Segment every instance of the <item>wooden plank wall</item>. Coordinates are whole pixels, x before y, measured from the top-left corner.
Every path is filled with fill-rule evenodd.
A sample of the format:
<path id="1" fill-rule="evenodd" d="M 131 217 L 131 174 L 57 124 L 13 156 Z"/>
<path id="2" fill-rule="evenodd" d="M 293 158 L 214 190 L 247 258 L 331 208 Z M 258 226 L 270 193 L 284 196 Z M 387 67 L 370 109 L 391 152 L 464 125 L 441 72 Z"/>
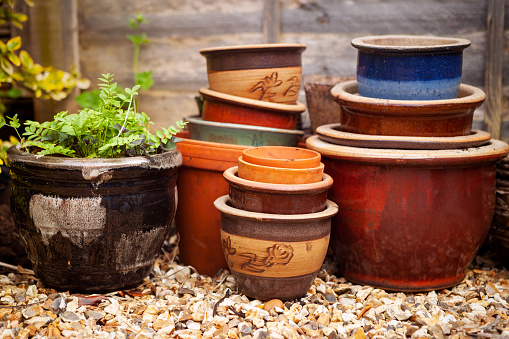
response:
<path id="1" fill-rule="evenodd" d="M 207 85 L 205 60 L 199 53 L 200 49 L 214 46 L 263 43 L 268 26 L 263 11 L 277 3 L 273 0 L 122 0 L 78 0 L 79 48 L 81 71 L 93 81 L 101 73 L 115 73 L 122 84 L 130 85 L 132 81 L 132 46 L 125 36 L 133 31 L 125 24 L 138 10 L 151 22 L 141 27 L 149 35 L 150 43 L 142 47 L 140 69 L 144 70 L 153 69 L 155 86 L 140 98 L 140 107 L 152 116 L 157 125 L 169 125 L 177 119 L 198 113 L 194 99 L 200 87 Z M 357 51 L 349 44 L 352 38 L 365 35 L 382 34 L 415 34 L 460 37 L 470 39 L 473 43 L 464 53 L 463 82 L 484 88 L 486 50 L 487 2 L 476 0 L 355 0 L 280 0 L 280 42 L 301 42 L 308 46 L 303 55 L 303 74 L 319 73 L 348 76 L 354 75 Z M 509 55 L 507 21 L 505 20 L 503 59 L 503 87 L 504 93 L 501 138 L 509 138 Z M 482 126 L 483 109 L 476 113 L 476 127 Z M 278 28 L 272 26 L 269 31 L 274 32 Z"/>

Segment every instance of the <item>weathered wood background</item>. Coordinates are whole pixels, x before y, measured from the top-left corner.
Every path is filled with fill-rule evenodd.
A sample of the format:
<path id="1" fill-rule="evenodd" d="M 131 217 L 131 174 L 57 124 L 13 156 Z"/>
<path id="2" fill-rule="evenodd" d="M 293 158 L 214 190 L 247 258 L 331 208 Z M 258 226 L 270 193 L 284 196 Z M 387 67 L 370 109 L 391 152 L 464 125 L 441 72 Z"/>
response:
<path id="1" fill-rule="evenodd" d="M 264 43 L 267 34 L 274 33 L 274 25 L 264 32 L 264 6 L 266 1 L 274 6 L 274 0 L 122 0 L 77 0 L 79 61 L 82 73 L 94 82 L 101 73 L 114 73 L 121 84 L 132 85 L 132 45 L 125 37 L 134 31 L 125 24 L 139 10 L 150 22 L 142 26 L 142 31 L 147 33 L 151 43 L 143 46 L 141 51 L 140 70 L 153 70 L 155 84 L 151 90 L 143 92 L 140 99 L 141 109 L 150 114 L 157 125 L 173 124 L 175 120 L 198 113 L 195 98 L 199 88 L 207 85 L 205 58 L 199 54 L 199 50 L 212 46 Z M 349 44 L 352 38 L 366 35 L 383 34 L 412 34 L 463 37 L 471 40 L 473 45 L 464 51 L 463 82 L 484 88 L 487 53 L 487 1 L 470 0 L 281 0 L 279 14 L 274 20 L 280 20 L 278 38 L 280 42 L 297 42 L 307 44 L 307 49 L 303 55 L 303 75 L 314 73 L 347 76 L 355 75 L 357 51 Z M 503 113 L 501 117 L 501 139 L 509 140 L 509 76 L 508 21 L 506 17 L 504 30 L 503 57 Z M 477 129 L 483 125 L 484 107 L 476 112 L 475 125 Z M 509 4 L 505 2 L 505 12 L 507 17 Z M 71 0 L 51 0 L 64 2 Z"/>

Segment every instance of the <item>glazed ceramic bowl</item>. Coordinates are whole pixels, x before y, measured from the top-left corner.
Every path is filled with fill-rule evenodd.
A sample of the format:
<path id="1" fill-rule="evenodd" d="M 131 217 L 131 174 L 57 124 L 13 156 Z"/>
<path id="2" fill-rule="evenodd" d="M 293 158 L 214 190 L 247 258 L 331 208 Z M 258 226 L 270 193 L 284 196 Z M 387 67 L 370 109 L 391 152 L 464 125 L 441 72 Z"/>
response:
<path id="1" fill-rule="evenodd" d="M 304 131 L 272 128 L 248 125 L 205 121 L 200 118 L 189 117 L 185 119 L 188 121 L 188 128 L 191 139 L 203 141 L 236 145 L 253 146 L 296 146 L 304 135 Z"/>
<path id="2" fill-rule="evenodd" d="M 263 101 L 288 104 L 296 103 L 301 85 L 302 74 L 301 55 L 306 48 L 304 44 L 261 44 L 253 45 L 228 46 L 204 49 L 199 52 L 207 58 L 207 72 L 209 85 L 212 90 L 231 95 Z"/>
<path id="3" fill-rule="evenodd" d="M 398 100 L 435 100 L 452 99 L 457 97 L 461 81 L 463 50 L 469 46 L 471 42 L 465 39 L 422 36 L 390 35 L 386 36 L 370 36 L 353 39 L 351 44 L 358 49 L 357 76 L 360 95 L 368 97 Z"/>
<path id="4" fill-rule="evenodd" d="M 217 199 L 214 203 L 216 207 L 221 213 L 221 238 L 223 250 L 228 266 L 236 281 L 240 292 L 250 297 L 262 300 L 276 299 L 289 300 L 301 297 L 308 291 L 321 267 L 328 248 L 330 233 L 331 219 L 338 211 L 337 205 L 331 201 L 327 201 L 325 210 L 316 213 L 287 215 L 250 212 L 232 207 L 228 196 L 224 196 Z"/>
<path id="5" fill-rule="evenodd" d="M 243 179 L 253 181 L 265 183 L 294 185 L 321 182 L 324 169 L 324 164 L 321 162 L 319 166 L 311 168 L 284 168 L 259 165 L 254 164 L 244 161 L 242 155 L 238 160 L 238 176 Z"/>
<path id="6" fill-rule="evenodd" d="M 298 119 L 300 114 L 306 110 L 305 105 L 300 103 L 288 104 L 272 103 L 225 94 L 205 88 L 201 88 L 200 92 L 204 99 L 202 111 L 203 120 L 208 121 L 242 124 L 285 129 L 295 129 L 297 125 Z"/>
<path id="7" fill-rule="evenodd" d="M 243 160 L 252 164 L 274 167 L 289 168 L 309 168 L 318 167 L 320 164 L 321 157 L 320 153 L 304 148 L 273 146 L 263 146 L 261 147 L 256 147 L 247 149 L 242 153 Z"/>
<path id="8" fill-rule="evenodd" d="M 302 214 L 319 212 L 325 210 L 328 189 L 332 186 L 332 178 L 326 174 L 322 174 L 322 180 L 316 183 L 295 185 L 262 183 L 243 179 L 238 176 L 238 167 L 233 167 L 226 170 L 223 175 L 226 180 L 229 184 L 229 194 L 232 206 L 239 209 L 254 212 L 277 214 Z"/>
<path id="9" fill-rule="evenodd" d="M 462 84 L 457 98 L 440 100 L 394 100 L 365 97 L 358 94 L 358 82 L 354 80 L 335 85 L 331 91 L 332 98 L 341 106 L 341 114 L 338 118 L 344 132 L 375 135 L 406 136 L 437 137 L 448 137 L 464 135 L 470 135 L 472 126 L 474 111 L 484 102 L 486 95 L 482 90 L 472 86 Z"/>

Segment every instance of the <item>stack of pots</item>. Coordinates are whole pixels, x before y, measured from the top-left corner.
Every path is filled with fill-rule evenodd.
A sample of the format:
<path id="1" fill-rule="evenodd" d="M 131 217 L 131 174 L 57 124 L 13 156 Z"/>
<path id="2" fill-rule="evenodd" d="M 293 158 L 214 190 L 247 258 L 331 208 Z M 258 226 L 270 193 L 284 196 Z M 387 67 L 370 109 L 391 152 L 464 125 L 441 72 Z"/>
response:
<path id="1" fill-rule="evenodd" d="M 332 222 L 331 247 L 335 254 L 340 272 L 346 278 L 352 281 L 390 290 L 421 291 L 445 288 L 461 282 L 466 275 L 466 271 L 489 231 L 495 205 L 495 184 L 496 162 L 509 152 L 509 146 L 501 141 L 492 139 L 488 133 L 471 129 L 474 111 L 485 101 L 485 94 L 479 89 L 461 83 L 462 57 L 463 50 L 470 45 L 470 41 L 462 39 L 410 36 L 371 36 L 352 40 L 352 45 L 358 49 L 357 80 L 340 83 L 331 90 L 331 94 L 341 108 L 339 123 L 320 126 L 316 135 L 307 140 L 307 147 L 321 153 L 326 172 L 335 180 L 328 197 L 340 207 Z"/>
<path id="2" fill-rule="evenodd" d="M 228 194 L 228 185 L 222 176 L 225 170 L 236 165 L 239 157 L 244 149 L 255 146 L 297 146 L 304 134 L 297 126 L 300 114 L 305 110 L 305 106 L 297 101 L 302 79 L 301 55 L 307 46 L 299 44 L 265 44 L 261 45 L 230 46 L 205 49 L 199 52 L 206 57 L 209 87 L 204 87 L 199 90 L 203 103 L 200 110 L 201 115 L 188 117 L 187 132 L 179 136 L 185 138 L 176 145 L 184 157 L 177 182 L 179 201 L 175 221 L 180 237 L 179 248 L 181 261 L 197 269 L 199 273 L 214 276 L 219 270 L 228 268 L 221 249 L 220 232 L 220 213 L 214 208 L 214 202 L 217 198 Z"/>
<path id="3" fill-rule="evenodd" d="M 287 147 L 268 147 L 247 148 L 238 159 L 238 165 L 225 171 L 224 176 L 229 185 L 229 195 L 222 196 L 215 201 L 215 206 L 221 213 L 221 240 L 225 258 L 241 292 L 248 296 L 263 300 L 274 299 L 289 300 L 303 296 L 309 289 L 320 269 L 328 249 L 331 226 L 331 218 L 336 214 L 338 209 L 335 203 L 327 199 L 327 193 L 333 182 L 331 177 L 325 173 L 320 153 L 307 149 Z"/>

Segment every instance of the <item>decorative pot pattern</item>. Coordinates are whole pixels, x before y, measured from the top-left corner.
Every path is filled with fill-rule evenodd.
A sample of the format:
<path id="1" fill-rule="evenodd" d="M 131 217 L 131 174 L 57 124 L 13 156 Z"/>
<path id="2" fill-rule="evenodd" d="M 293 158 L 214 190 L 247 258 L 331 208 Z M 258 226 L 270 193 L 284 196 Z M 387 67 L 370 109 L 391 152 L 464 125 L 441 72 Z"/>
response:
<path id="1" fill-rule="evenodd" d="M 11 212 L 37 277 L 49 286 L 92 293 L 132 288 L 140 283 L 150 272 L 171 225 L 176 209 L 176 188 L 177 172 L 182 162 L 181 154 L 177 150 L 154 156 L 110 159 L 76 159 L 48 156 L 38 158 L 13 146 L 8 150 L 7 161 L 12 177 L 11 198 Z"/>

